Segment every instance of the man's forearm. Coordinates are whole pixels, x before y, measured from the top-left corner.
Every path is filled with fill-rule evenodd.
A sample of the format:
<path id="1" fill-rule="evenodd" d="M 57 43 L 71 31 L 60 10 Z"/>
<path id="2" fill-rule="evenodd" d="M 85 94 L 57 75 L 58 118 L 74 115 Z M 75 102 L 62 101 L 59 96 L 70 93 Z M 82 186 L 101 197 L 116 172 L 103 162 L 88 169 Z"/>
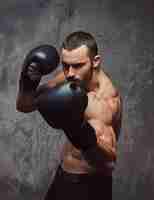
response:
<path id="1" fill-rule="evenodd" d="M 17 95 L 16 102 L 16 109 L 20 112 L 28 113 L 34 111 L 35 109 L 34 102 L 33 104 L 34 100 L 34 92 L 33 92 L 26 93 L 19 91 Z"/>
<path id="2" fill-rule="evenodd" d="M 84 157 L 88 162 L 90 164 L 93 166 L 97 167 L 97 166 L 99 167 L 105 163 L 114 163 L 116 160 L 116 150 L 113 149 L 115 148 L 112 148 L 107 144 L 104 142 L 103 146 L 102 144 L 100 145 L 97 141 L 97 144 L 91 148 L 89 149 L 86 150 L 88 151 L 83 151 L 83 155 Z"/>

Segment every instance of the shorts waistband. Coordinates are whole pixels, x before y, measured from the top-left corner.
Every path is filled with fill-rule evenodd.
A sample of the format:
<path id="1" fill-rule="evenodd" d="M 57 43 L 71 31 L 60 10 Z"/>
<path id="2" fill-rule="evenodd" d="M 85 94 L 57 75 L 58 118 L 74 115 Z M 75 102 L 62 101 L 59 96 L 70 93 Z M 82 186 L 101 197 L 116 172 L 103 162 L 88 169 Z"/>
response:
<path id="1" fill-rule="evenodd" d="M 57 171 L 57 175 L 61 176 L 63 179 L 67 181 L 67 180 L 75 183 L 94 181 L 94 180 L 102 178 L 101 179 L 107 178 L 108 179 L 113 177 L 111 176 L 106 176 L 101 174 L 93 173 L 82 173 L 84 174 L 72 173 L 67 172 L 60 166 L 59 166 Z"/>

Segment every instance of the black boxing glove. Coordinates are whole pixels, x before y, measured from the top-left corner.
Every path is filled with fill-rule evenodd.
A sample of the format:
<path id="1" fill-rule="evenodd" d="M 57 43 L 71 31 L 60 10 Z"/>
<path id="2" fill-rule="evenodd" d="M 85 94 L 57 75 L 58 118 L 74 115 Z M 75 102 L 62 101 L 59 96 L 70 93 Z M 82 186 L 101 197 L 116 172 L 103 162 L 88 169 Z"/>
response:
<path id="1" fill-rule="evenodd" d="M 63 83 L 65 84 L 61 84 L 53 88 L 47 88 L 36 98 L 35 103 L 38 110 L 47 123 L 52 127 L 64 130 L 65 133 L 68 138 L 75 147 L 80 149 L 85 150 L 96 144 L 96 138 L 95 131 L 91 125 L 86 121 L 84 120 L 83 115 L 86 107 L 88 103 L 88 98 L 86 94 L 86 91 L 82 88 L 80 84 L 72 81 L 67 81 Z"/>
<path id="2" fill-rule="evenodd" d="M 41 45 L 31 50 L 27 55 L 24 60 L 20 77 L 20 90 L 25 92 L 35 90 L 37 87 L 41 79 L 42 75 L 45 75 L 53 71 L 57 68 L 60 59 L 57 51 L 56 48 L 50 45 Z"/>

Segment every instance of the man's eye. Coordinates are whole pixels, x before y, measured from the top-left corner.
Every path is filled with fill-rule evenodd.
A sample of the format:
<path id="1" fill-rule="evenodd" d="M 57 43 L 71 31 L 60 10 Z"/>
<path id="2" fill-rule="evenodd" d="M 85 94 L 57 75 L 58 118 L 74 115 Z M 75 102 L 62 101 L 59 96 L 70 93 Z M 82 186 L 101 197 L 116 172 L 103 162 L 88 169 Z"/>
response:
<path id="1" fill-rule="evenodd" d="M 79 68 L 80 68 L 80 64 L 73 64 L 72 67 L 76 69 Z"/>
<path id="2" fill-rule="evenodd" d="M 76 64 L 72 65 L 72 67 L 78 69 L 82 67 L 84 65 L 81 63 Z"/>
<path id="3" fill-rule="evenodd" d="M 69 67 L 69 65 L 65 63 L 63 63 L 62 62 L 63 68 L 68 69 Z"/>
<path id="4" fill-rule="evenodd" d="M 71 67 L 75 69 L 77 69 L 81 68 L 84 64 L 82 63 L 72 64 L 62 63 L 64 69 L 66 69 L 66 70 L 70 68 Z"/>

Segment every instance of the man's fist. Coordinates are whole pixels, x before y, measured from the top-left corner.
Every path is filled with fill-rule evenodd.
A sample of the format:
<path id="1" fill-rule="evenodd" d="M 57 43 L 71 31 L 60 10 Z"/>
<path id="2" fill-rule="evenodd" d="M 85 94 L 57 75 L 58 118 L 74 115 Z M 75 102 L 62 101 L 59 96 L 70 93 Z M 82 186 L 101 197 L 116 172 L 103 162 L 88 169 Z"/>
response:
<path id="1" fill-rule="evenodd" d="M 38 71 L 43 75 L 45 75 L 55 70 L 57 67 L 59 63 L 59 56 L 57 51 L 56 48 L 50 45 L 41 45 L 31 50 L 27 55 L 24 61 L 24 66 L 27 67 L 31 65 L 32 63 L 32 66 L 35 65 L 38 67 Z"/>
<path id="2" fill-rule="evenodd" d="M 38 110 L 47 123 L 52 127 L 64 130 L 65 134 L 75 147 L 83 149 L 86 149 L 96 144 L 96 138 L 94 129 L 91 127 L 89 123 L 84 120 L 84 113 L 85 109 L 87 106 L 88 102 L 88 98 L 86 92 L 79 82 L 70 81 L 66 81 L 64 84 L 61 84 L 53 88 L 48 88 L 43 91 L 36 99 L 35 103 Z"/>
<path id="3" fill-rule="evenodd" d="M 56 48 L 50 45 L 41 45 L 31 50 L 27 55 L 24 60 L 21 73 L 20 82 L 20 86 L 24 89 L 22 90 L 27 90 L 36 89 L 40 81 L 42 76 L 47 74 L 55 70 L 57 67 L 59 63 L 59 56 L 57 51 Z"/>
<path id="4" fill-rule="evenodd" d="M 42 115 L 49 125 L 53 126 L 56 128 L 64 129 L 64 128 L 74 124 L 80 123 L 81 119 L 82 117 L 83 119 L 83 114 L 88 102 L 87 96 L 84 90 L 82 90 L 80 86 L 76 83 L 71 81 L 67 81 L 62 84 L 55 86 L 57 87 L 51 88 L 47 88 L 37 97 L 35 102 L 40 113 Z"/>

